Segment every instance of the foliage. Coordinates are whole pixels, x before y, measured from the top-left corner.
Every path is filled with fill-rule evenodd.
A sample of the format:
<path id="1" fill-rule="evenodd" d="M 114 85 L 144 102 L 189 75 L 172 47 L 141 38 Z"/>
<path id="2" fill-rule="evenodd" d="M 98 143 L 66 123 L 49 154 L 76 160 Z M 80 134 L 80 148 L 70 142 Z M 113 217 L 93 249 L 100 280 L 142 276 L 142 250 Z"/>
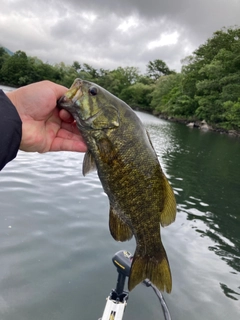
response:
<path id="1" fill-rule="evenodd" d="M 7 83 L 11 85 L 17 85 L 15 86 L 23 85 L 28 83 L 30 79 L 30 76 L 33 70 L 32 70 L 31 66 L 28 62 L 28 58 L 25 52 L 19 51 L 18 51 L 12 56 L 10 56 L 6 59 L 4 61 L 2 65 L 1 72 L 1 79 L 3 83 Z"/>
<path id="2" fill-rule="evenodd" d="M 152 97 L 151 95 L 154 89 L 154 85 L 145 84 L 138 82 L 134 84 L 129 86 L 122 90 L 120 97 L 123 100 L 130 105 L 135 108 L 139 108 L 147 111 L 151 111 L 152 110 L 151 101 Z"/>
<path id="3" fill-rule="evenodd" d="M 155 80 L 159 79 L 160 77 L 164 75 L 168 75 L 176 72 L 170 70 L 164 61 L 160 60 L 161 59 L 157 59 L 153 61 L 150 61 L 147 66 L 147 75 L 151 78 Z"/>
<path id="4" fill-rule="evenodd" d="M 3 47 L 0 47 L 0 71 L 5 61 L 8 57 L 9 56 Z"/>
<path id="5" fill-rule="evenodd" d="M 156 86 L 152 96 L 151 106 L 155 109 L 161 113 L 165 113 L 171 115 L 173 112 L 173 105 L 176 103 L 179 90 L 180 90 L 180 82 L 181 74 L 174 74 L 176 75 L 171 75 L 160 77 L 156 84 Z"/>
<path id="6" fill-rule="evenodd" d="M 200 119 L 204 119 L 208 122 L 224 128 L 235 128 L 238 126 L 237 121 L 238 117 L 234 117 L 234 121 L 230 119 L 229 114 L 236 113 L 238 107 L 231 107 L 237 105 L 240 94 L 240 28 L 232 28 L 228 29 L 224 28 L 214 33 L 212 38 L 208 39 L 205 44 L 201 45 L 198 49 L 194 51 L 193 55 L 187 58 L 183 62 L 184 64 L 182 70 L 183 78 L 182 82 L 183 88 L 183 93 L 192 98 L 192 103 L 188 106 L 193 109 L 196 117 Z"/>
<path id="7" fill-rule="evenodd" d="M 74 61 L 70 67 L 63 62 L 53 65 L 43 62 L 36 57 L 28 57 L 24 51 L 17 51 L 13 55 L 9 55 L 4 48 L 0 48 L 0 83 L 17 87 L 45 79 L 70 87 L 74 79 L 78 77 L 98 84 L 120 98 L 134 108 L 138 108 L 155 113 L 161 113 L 167 116 L 186 118 L 204 119 L 208 122 L 222 128 L 240 130 L 240 28 L 234 27 L 228 29 L 224 28 L 214 33 L 207 41 L 194 51 L 192 55 L 182 60 L 182 69 L 180 74 L 170 70 L 164 61 L 159 59 L 147 63 L 145 76 L 136 67 L 119 67 L 113 70 L 97 69 L 86 63 Z"/>
<path id="8" fill-rule="evenodd" d="M 240 97 L 237 102 L 227 101 L 223 104 L 225 111 L 223 115 L 223 119 L 225 119 L 225 123 L 224 121 L 223 126 L 224 127 L 227 129 L 233 129 L 240 130 Z"/>

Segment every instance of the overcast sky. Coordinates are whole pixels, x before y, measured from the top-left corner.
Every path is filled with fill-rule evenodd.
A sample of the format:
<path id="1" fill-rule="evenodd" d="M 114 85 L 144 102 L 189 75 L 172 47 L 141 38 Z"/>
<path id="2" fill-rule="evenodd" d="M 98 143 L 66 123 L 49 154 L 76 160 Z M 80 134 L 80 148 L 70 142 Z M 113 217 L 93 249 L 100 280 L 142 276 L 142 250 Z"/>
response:
<path id="1" fill-rule="evenodd" d="M 190 54 L 210 37 L 216 31 L 225 26 L 228 27 L 236 25 L 240 27 L 240 0 L 106 0 L 35 0 L 8 0 L 1 1 L 0 14 L 0 44 L 13 51 L 20 50 L 25 51 L 28 56 L 36 56 L 44 62 L 55 63 L 64 62 L 70 66 L 75 60 L 81 63 L 87 63 L 96 68 L 113 69 L 119 67 L 132 66 L 137 67 L 145 74 L 147 62 L 160 59 L 167 63 L 170 69 L 181 70 L 181 60 Z"/>

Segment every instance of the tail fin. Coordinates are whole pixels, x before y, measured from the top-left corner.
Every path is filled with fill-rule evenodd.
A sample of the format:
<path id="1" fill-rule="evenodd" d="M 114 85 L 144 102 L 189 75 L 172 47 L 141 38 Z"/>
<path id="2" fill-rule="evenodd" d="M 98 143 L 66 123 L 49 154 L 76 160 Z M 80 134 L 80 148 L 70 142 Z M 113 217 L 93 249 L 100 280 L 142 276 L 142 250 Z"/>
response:
<path id="1" fill-rule="evenodd" d="M 135 286 L 143 281 L 147 278 L 161 291 L 166 291 L 170 294 L 172 287 L 172 282 L 171 273 L 166 253 L 163 247 L 162 247 L 160 252 L 156 255 L 152 256 L 152 257 L 147 254 L 142 256 L 136 251 L 133 260 L 129 279 L 128 284 L 128 288 L 130 292 Z"/>

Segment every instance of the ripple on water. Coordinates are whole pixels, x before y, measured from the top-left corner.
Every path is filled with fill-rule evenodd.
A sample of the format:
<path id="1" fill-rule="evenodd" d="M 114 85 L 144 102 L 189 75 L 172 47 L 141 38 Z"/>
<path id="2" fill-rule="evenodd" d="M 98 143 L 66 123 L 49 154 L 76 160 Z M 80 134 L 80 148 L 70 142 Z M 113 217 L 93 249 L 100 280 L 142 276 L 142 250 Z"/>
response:
<path id="1" fill-rule="evenodd" d="M 135 241 L 120 243 L 113 240 L 109 232 L 108 225 L 109 205 L 96 173 L 82 177 L 83 154 L 66 152 L 39 155 L 19 152 L 17 159 L 7 165 L 1 173 L 0 198 L 1 207 L 0 246 L 1 265 L 0 272 L 0 319 L 8 320 L 45 319 L 96 319 L 101 316 L 105 303 L 105 298 L 116 283 L 117 273 L 111 261 L 112 256 L 117 250 L 126 249 L 133 253 L 135 249 Z M 229 167 L 223 167 L 218 159 L 219 171 L 213 174 L 214 181 L 206 180 L 206 167 L 202 168 L 204 157 L 208 153 L 201 150 L 209 143 L 206 139 L 200 149 L 196 144 L 208 135 L 199 137 L 187 130 L 183 138 L 179 127 L 148 115 L 141 115 L 148 129 L 162 166 L 173 186 L 178 204 L 178 210 L 176 222 L 166 228 L 161 228 L 162 239 L 170 262 L 173 279 L 173 291 L 171 295 L 165 295 L 172 317 L 179 320 L 222 319 L 229 318 L 235 320 L 240 313 L 239 301 L 239 251 L 237 229 L 238 218 L 235 211 L 230 211 L 231 204 L 226 203 L 222 205 L 217 188 L 212 187 L 215 180 L 220 179 L 219 173 L 228 174 Z M 161 318 L 159 304 L 154 294 L 142 286 L 137 286 L 131 294 L 130 302 L 125 315 L 126 319 Z M 221 188 L 221 192 L 229 189 L 228 198 L 234 191 L 230 182 L 225 189 Z M 232 172 L 230 172 L 236 188 L 238 183 Z M 218 212 L 224 208 L 224 215 Z M 193 138 L 193 148 L 189 145 Z"/>

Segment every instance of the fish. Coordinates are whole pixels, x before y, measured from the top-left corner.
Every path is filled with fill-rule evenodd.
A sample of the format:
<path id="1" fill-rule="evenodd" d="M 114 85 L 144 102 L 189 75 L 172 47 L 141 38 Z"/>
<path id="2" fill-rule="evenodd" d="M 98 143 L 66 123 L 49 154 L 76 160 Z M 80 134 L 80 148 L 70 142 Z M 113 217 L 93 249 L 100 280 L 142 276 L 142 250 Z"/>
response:
<path id="1" fill-rule="evenodd" d="M 77 78 L 67 92 L 58 100 L 58 107 L 67 110 L 74 118 L 88 149 L 84 157 L 82 171 L 84 176 L 91 172 L 96 170 L 104 190 L 109 200 L 109 227 L 112 237 L 117 241 L 129 241 L 134 235 L 136 242 L 136 248 L 133 258 L 128 283 L 129 292 L 137 285 L 148 278 L 159 290 L 170 293 L 172 289 L 172 278 L 168 259 L 160 235 L 160 226 L 167 226 L 175 220 L 176 214 L 176 202 L 173 190 L 163 172 L 149 135 L 136 113 L 126 103 L 95 83 Z"/>

